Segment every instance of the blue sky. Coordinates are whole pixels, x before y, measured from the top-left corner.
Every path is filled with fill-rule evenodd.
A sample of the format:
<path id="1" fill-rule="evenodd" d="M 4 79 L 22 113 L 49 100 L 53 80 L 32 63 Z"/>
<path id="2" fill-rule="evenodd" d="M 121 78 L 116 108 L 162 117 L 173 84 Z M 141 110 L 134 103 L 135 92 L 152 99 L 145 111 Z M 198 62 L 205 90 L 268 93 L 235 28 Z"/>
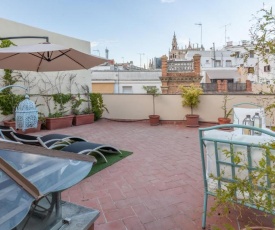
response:
<path id="1" fill-rule="evenodd" d="M 202 23 L 202 39 L 204 47 L 208 49 L 215 43 L 216 47 L 222 47 L 225 42 L 225 24 L 227 29 L 226 39 L 237 43 L 242 40 L 249 40 L 249 29 L 252 23 L 252 15 L 256 13 L 263 5 L 263 1 L 257 0 L 144 0 L 49 0 L 45 1 L 35 0 L 10 0 L 1 4 L 0 11 L 0 17 L 55 32 L 85 40 L 90 41 L 93 47 L 91 48 L 92 54 L 97 55 L 105 56 L 105 48 L 109 48 L 109 58 L 113 59 L 117 62 L 123 62 L 132 61 L 139 66 L 141 57 L 142 65 L 154 57 L 159 57 L 168 53 L 174 32 L 176 33 L 178 43 L 180 47 L 185 47 L 190 39 L 191 43 L 200 44 L 201 36 L 201 28 L 194 23 Z M 274 0 L 265 0 L 265 7 L 275 6 Z"/>

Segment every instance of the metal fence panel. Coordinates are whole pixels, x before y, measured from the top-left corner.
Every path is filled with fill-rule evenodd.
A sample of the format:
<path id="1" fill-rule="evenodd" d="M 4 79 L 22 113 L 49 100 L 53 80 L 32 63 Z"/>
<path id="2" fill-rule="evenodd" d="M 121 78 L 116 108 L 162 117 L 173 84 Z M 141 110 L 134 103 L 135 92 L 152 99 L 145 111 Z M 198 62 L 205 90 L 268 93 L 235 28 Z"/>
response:
<path id="1" fill-rule="evenodd" d="M 213 91 L 216 92 L 217 90 L 217 83 L 201 83 L 201 86 L 204 92 L 209 92 Z"/>
<path id="2" fill-rule="evenodd" d="M 231 92 L 242 91 L 246 91 L 246 83 L 229 83 L 227 85 L 228 87 L 228 91 Z"/>

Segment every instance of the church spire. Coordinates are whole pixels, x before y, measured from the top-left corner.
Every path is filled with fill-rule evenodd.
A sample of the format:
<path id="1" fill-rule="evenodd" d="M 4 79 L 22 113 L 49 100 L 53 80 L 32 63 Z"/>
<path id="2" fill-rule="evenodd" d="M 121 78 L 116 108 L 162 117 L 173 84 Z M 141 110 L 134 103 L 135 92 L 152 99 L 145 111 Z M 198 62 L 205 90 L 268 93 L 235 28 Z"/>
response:
<path id="1" fill-rule="evenodd" d="M 172 50 L 174 50 L 178 49 L 177 39 L 175 33 L 174 31 L 174 33 L 172 43 Z"/>
<path id="2" fill-rule="evenodd" d="M 189 38 L 189 42 L 188 49 L 192 49 L 191 42 Z"/>

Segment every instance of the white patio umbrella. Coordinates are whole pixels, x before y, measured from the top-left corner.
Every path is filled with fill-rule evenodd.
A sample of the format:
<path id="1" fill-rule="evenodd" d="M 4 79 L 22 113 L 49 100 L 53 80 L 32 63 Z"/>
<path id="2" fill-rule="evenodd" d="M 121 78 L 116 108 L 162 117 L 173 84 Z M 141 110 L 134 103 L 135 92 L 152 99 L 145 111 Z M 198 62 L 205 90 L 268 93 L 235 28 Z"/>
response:
<path id="1" fill-rule="evenodd" d="M 107 59 L 102 58 L 90 55 L 84 53 L 71 48 L 63 47 L 65 46 L 49 43 L 42 43 L 38 44 L 19 46 L 14 46 L 0 49 L 0 69 L 8 69 L 26 71 L 46 72 L 53 71 L 64 71 L 86 69 L 96 66 L 108 61 Z"/>

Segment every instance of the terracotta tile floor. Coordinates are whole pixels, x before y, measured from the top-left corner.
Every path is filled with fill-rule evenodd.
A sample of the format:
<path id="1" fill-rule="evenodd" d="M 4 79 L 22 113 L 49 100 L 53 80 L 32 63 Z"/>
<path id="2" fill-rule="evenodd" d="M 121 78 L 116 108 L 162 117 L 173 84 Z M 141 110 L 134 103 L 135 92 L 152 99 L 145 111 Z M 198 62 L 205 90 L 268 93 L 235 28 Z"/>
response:
<path id="1" fill-rule="evenodd" d="M 198 136 L 198 128 L 188 128 L 183 125 L 173 125 L 169 124 L 152 127 L 147 122 L 116 122 L 103 119 L 92 124 L 50 131 L 43 131 L 35 134 L 60 133 L 83 137 L 92 142 L 107 143 L 124 150 L 133 151 L 132 155 L 88 178 L 62 193 L 63 199 L 74 203 L 99 210 L 100 216 L 95 224 L 95 230 L 143 230 L 174 230 L 178 229 L 189 230 L 201 229 L 201 221 L 203 201 L 203 186 Z M 218 216 L 207 217 L 208 230 L 212 224 L 235 223 Z"/>

